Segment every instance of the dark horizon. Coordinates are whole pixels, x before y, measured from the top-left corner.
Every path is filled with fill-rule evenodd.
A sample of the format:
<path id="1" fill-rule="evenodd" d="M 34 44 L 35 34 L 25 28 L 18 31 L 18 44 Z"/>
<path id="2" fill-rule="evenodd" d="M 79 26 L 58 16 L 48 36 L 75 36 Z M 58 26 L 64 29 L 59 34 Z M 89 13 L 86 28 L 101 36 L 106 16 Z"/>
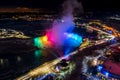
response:
<path id="1" fill-rule="evenodd" d="M 37 8 L 44 8 L 56 10 L 56 9 L 60 9 L 62 6 L 62 2 L 63 4 L 64 0 L 10 0 L 12 1 L 8 0 L 1 0 L 0 3 L 0 8 L 7 7 L 5 8 L 12 7 L 22 7 Z M 117 3 L 119 3 L 118 0 L 117 1 L 113 0 L 78 0 L 81 1 L 83 8 L 84 11 L 88 10 L 91 11 L 91 10 L 96 11 L 112 10 L 114 11 L 115 10 L 119 11 L 120 9 L 119 10 L 120 5 Z"/>

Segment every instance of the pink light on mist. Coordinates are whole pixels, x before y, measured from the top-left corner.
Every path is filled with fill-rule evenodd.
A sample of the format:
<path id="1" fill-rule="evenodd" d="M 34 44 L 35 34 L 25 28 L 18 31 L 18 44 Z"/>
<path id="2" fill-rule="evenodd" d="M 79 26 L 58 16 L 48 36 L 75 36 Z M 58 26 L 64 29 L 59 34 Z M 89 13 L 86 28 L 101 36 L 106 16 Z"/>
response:
<path id="1" fill-rule="evenodd" d="M 48 37 L 48 41 L 51 41 L 49 42 L 54 43 L 55 39 L 54 41 L 54 37 L 51 32 L 50 30 L 49 32 L 47 32 L 46 36 Z"/>

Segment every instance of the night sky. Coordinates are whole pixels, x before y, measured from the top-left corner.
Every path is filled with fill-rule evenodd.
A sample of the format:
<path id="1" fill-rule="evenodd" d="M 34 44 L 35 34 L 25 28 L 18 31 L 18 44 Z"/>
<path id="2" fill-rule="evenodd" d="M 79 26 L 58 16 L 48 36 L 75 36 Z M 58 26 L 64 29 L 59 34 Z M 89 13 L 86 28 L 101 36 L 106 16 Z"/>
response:
<path id="1" fill-rule="evenodd" d="M 33 7 L 38 8 L 52 8 L 53 9 L 60 8 L 62 3 L 63 3 L 64 0 L 0 0 L 0 7 L 31 7 L 35 8 Z M 120 6 L 118 1 L 120 0 L 81 0 L 83 5 L 84 10 L 120 10 L 119 8 Z"/>

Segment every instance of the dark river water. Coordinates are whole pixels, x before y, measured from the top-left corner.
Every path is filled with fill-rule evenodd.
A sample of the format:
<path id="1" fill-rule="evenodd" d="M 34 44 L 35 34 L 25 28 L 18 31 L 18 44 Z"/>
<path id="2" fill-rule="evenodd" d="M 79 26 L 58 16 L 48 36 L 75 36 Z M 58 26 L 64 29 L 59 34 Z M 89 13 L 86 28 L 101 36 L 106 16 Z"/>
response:
<path id="1" fill-rule="evenodd" d="M 27 72 L 28 72 L 32 69 L 36 68 L 36 67 L 41 65 L 42 64 L 46 62 L 54 59 L 58 57 L 56 56 L 60 57 L 59 56 L 55 50 L 47 49 L 42 50 L 38 49 L 30 51 L 27 52 L 27 51 L 24 53 L 21 52 L 17 54 L 14 54 L 10 52 L 4 54 L 0 54 L 0 80 L 11 80 L 15 79 L 15 78 L 20 76 Z"/>
<path id="2" fill-rule="evenodd" d="M 0 38 L 0 80 L 12 80 L 30 71 L 30 70 L 35 68 L 46 62 L 54 59 L 57 58 L 58 54 L 56 57 L 57 52 L 55 50 L 43 49 L 45 50 L 34 49 L 33 45 L 33 42 L 29 42 L 28 40 L 21 40 L 21 38 L 19 42 L 19 40 L 10 39 L 1 40 Z M 21 31 L 26 35 L 32 37 L 38 36 L 37 30 L 41 30 L 39 32 L 41 35 L 43 31 L 44 30 L 49 27 L 51 23 L 47 21 L 42 20 L 38 21 L 31 21 L 21 20 L 7 19 L 3 19 L 1 20 L 0 21 L 0 28 L 3 29 L 11 29 Z M 26 45 L 27 44 L 29 45 Z M 31 46 L 32 45 L 32 48 Z"/>

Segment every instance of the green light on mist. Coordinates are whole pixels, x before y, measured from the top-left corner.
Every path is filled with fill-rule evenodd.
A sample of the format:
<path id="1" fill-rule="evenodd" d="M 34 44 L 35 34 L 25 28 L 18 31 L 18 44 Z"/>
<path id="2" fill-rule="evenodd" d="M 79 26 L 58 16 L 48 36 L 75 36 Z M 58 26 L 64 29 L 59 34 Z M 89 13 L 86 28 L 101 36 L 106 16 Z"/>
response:
<path id="1" fill-rule="evenodd" d="M 34 46 L 39 47 L 37 48 L 42 48 L 43 46 L 42 42 L 40 37 L 36 37 L 38 38 L 34 38 Z"/>

